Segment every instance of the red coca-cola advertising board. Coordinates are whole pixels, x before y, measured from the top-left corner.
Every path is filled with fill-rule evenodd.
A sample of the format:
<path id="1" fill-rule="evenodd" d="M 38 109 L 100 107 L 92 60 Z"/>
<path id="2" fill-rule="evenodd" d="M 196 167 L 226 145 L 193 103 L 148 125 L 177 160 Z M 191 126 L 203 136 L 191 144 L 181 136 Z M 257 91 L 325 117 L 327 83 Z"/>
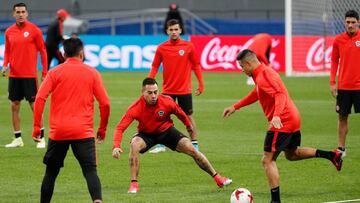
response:
<path id="1" fill-rule="evenodd" d="M 292 39 L 292 71 L 295 73 L 326 73 L 330 72 L 331 66 L 331 60 L 332 46 L 334 38 L 333 36 L 326 37 L 316 36 L 294 36 Z"/>
<path id="2" fill-rule="evenodd" d="M 253 36 L 190 36 L 190 39 L 194 44 L 197 50 L 197 52 L 203 71 L 214 72 L 241 71 L 241 66 L 240 68 L 236 61 L 236 57 L 240 51 L 246 49 L 251 45 Z M 285 72 L 285 36 L 273 36 L 271 53 L 270 54 L 270 61 L 273 68 L 279 72 Z"/>

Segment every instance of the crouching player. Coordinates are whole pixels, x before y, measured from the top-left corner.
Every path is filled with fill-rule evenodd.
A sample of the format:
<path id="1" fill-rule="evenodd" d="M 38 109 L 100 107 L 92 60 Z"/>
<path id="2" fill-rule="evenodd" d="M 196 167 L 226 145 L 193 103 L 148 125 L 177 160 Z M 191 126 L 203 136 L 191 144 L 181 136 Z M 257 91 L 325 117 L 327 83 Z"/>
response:
<path id="1" fill-rule="evenodd" d="M 139 153 L 144 153 L 157 144 L 162 144 L 175 151 L 184 153 L 192 157 L 200 168 L 212 176 L 218 187 L 222 187 L 231 184 L 232 180 L 228 178 L 220 176 L 215 170 L 205 156 L 194 148 L 190 140 L 175 128 L 170 116 L 172 114 L 176 115 L 185 125 L 190 136 L 193 132 L 189 118 L 174 101 L 172 98 L 164 95 L 159 95 L 158 85 L 155 79 L 149 78 L 143 79 L 142 90 L 142 96 L 131 105 L 128 110 L 119 123 L 115 131 L 113 147 L 113 157 L 118 159 L 122 151 L 121 144 L 123 133 L 135 118 L 139 123 L 138 128 L 138 133 L 132 138 L 129 156 L 129 161 L 131 177 L 131 184 L 128 193 L 137 193 L 139 187 L 138 183 L 139 163 Z"/>

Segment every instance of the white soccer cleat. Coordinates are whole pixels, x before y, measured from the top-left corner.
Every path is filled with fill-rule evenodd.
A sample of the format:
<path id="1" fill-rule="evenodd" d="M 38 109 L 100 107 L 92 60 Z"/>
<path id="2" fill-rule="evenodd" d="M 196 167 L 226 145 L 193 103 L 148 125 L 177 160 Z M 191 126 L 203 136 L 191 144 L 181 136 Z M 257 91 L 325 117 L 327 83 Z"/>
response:
<path id="1" fill-rule="evenodd" d="M 162 152 L 165 152 L 166 150 L 165 146 L 156 146 L 154 149 L 149 151 L 149 153 L 153 153 L 154 154 Z"/>
<path id="2" fill-rule="evenodd" d="M 246 83 L 247 85 L 251 86 L 255 85 L 255 83 L 252 77 L 248 77 Z"/>
<path id="3" fill-rule="evenodd" d="M 14 138 L 13 141 L 9 144 L 5 145 L 6 148 L 10 148 L 23 147 L 24 145 L 24 144 L 21 137 L 17 137 L 19 138 Z"/>
<path id="4" fill-rule="evenodd" d="M 341 153 L 341 158 L 344 158 L 346 155 L 346 148 L 343 152 L 341 149 L 335 149 Z"/>
<path id="5" fill-rule="evenodd" d="M 45 138 L 43 138 L 45 137 L 41 138 L 41 141 L 37 143 L 36 148 L 41 149 L 45 148 L 46 146 Z"/>

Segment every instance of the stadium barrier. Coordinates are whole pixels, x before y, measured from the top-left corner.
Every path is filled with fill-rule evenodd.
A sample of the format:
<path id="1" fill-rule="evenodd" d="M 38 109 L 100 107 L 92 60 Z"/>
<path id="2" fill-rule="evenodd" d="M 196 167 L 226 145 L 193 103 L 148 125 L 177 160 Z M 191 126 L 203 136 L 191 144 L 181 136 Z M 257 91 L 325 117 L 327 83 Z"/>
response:
<path id="1" fill-rule="evenodd" d="M 85 42 L 85 62 L 101 71 L 149 71 L 156 51 L 157 45 L 167 40 L 167 36 L 119 36 L 97 35 L 83 35 L 79 37 Z M 252 36 L 238 36 L 234 35 L 212 36 L 196 36 L 183 36 L 183 39 L 189 40 L 193 42 L 197 50 L 198 55 L 203 71 L 214 72 L 242 71 L 236 62 L 236 56 L 242 49 L 246 49 L 252 42 Z M 319 36 L 294 36 L 293 39 L 294 46 L 303 47 L 302 51 L 293 56 L 294 63 L 293 70 L 306 73 L 313 72 L 329 72 L 330 68 L 331 46 L 333 37 L 324 38 Z M 270 60 L 274 69 L 281 73 L 285 72 L 285 37 L 282 35 L 274 35 Z M 3 64 L 4 52 L 4 35 L 0 36 L 0 63 Z M 326 50 L 324 47 L 326 43 Z"/>

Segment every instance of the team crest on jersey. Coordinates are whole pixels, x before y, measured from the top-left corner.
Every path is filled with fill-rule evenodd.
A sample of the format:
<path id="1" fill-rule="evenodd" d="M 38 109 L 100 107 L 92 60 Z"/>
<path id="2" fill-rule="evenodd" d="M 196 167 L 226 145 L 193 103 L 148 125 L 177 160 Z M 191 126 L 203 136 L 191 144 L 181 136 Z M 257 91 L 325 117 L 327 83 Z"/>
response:
<path id="1" fill-rule="evenodd" d="M 158 113 L 158 115 L 161 116 L 159 117 L 164 116 L 165 112 L 162 110 L 161 109 Z"/>
<path id="2" fill-rule="evenodd" d="M 360 41 L 359 40 L 355 42 L 356 47 L 360 47 Z"/>
<path id="3" fill-rule="evenodd" d="M 23 33 L 23 35 L 26 39 L 29 35 L 29 31 L 28 33 L 27 31 Z"/>
<path id="4" fill-rule="evenodd" d="M 178 51 L 180 52 L 178 52 L 180 56 L 182 56 L 186 53 L 185 52 L 182 48 L 181 50 Z"/>

